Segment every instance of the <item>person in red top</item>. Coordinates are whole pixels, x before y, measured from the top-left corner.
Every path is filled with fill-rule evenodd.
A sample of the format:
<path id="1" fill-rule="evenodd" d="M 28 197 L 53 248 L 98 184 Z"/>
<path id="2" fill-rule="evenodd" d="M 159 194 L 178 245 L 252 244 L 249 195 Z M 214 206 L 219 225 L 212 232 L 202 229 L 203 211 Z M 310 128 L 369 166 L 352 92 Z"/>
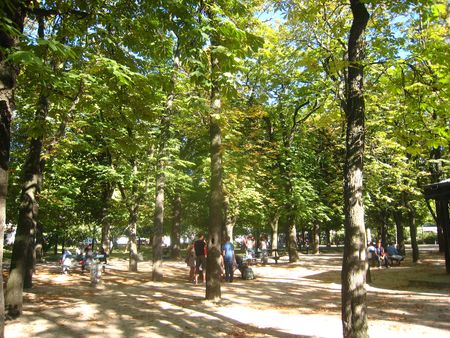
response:
<path id="1" fill-rule="evenodd" d="M 196 259 L 195 277 L 194 278 L 195 284 L 198 284 L 198 277 L 200 273 L 201 270 L 202 273 L 203 283 L 206 283 L 206 263 L 207 251 L 207 247 L 204 235 L 203 233 L 199 233 L 198 235 L 198 239 L 194 242 L 194 247 Z"/>
<path id="2" fill-rule="evenodd" d="M 379 241 L 378 239 L 377 245 L 375 249 L 374 255 L 378 262 L 378 267 L 381 267 L 383 261 L 386 268 L 389 268 L 389 263 L 388 256 L 385 252 L 380 239 Z"/>

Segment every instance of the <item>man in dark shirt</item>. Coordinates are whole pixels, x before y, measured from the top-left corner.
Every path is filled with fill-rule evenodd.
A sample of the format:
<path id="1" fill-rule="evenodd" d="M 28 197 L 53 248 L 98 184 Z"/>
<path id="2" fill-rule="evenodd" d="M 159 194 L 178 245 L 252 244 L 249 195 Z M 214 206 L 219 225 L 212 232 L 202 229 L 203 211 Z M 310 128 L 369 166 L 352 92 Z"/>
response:
<path id="1" fill-rule="evenodd" d="M 203 283 L 206 283 L 206 265 L 207 247 L 203 232 L 198 234 L 198 239 L 195 241 L 194 246 L 195 253 L 196 257 L 195 279 L 195 284 L 198 284 L 198 277 L 200 273 L 201 270 L 202 273 Z"/>

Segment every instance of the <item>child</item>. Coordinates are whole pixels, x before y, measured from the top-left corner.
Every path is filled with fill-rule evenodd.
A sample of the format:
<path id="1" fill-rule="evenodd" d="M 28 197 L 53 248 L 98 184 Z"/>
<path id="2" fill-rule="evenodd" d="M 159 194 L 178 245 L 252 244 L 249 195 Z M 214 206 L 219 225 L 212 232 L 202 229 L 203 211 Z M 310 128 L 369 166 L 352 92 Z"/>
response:
<path id="1" fill-rule="evenodd" d="M 195 265 L 196 267 L 195 253 L 194 244 L 192 243 L 188 245 L 185 262 L 190 268 L 189 276 L 189 280 L 190 282 L 194 282 L 195 280 Z"/>
<path id="2" fill-rule="evenodd" d="M 62 271 L 63 274 L 67 274 L 69 271 L 72 265 L 72 260 L 70 251 L 66 250 L 64 250 L 63 253 L 61 260 L 60 260 Z"/>

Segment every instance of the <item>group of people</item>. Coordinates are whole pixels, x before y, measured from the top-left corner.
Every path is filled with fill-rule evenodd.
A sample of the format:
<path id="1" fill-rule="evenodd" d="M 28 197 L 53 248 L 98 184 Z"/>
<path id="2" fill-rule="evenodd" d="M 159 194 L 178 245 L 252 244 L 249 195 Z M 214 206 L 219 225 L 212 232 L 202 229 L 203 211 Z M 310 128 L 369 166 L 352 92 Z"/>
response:
<path id="1" fill-rule="evenodd" d="M 199 277 L 202 276 L 203 283 L 206 283 L 206 268 L 207 248 L 207 244 L 203 233 L 199 233 L 196 240 L 187 247 L 187 255 L 185 261 L 190 268 L 189 276 L 189 280 L 195 284 L 198 284 Z M 222 274 L 225 274 L 225 279 L 228 283 L 233 281 L 234 264 L 235 260 L 234 250 L 234 246 L 231 242 L 229 237 L 227 236 L 223 245 L 220 258 L 221 260 L 221 264 Z"/>
<path id="2" fill-rule="evenodd" d="M 196 241 L 195 241 L 188 246 L 186 259 L 185 261 L 190 268 L 189 278 L 192 283 L 198 284 L 198 279 L 200 274 L 202 274 L 203 283 L 206 283 L 206 268 L 207 246 L 204 235 L 203 233 L 199 233 Z"/>
<path id="3" fill-rule="evenodd" d="M 391 243 L 385 250 L 382 245 L 382 241 L 378 240 L 376 244 L 372 243 L 369 243 L 368 250 L 368 258 L 375 261 L 380 269 L 383 265 L 388 269 L 391 265 L 393 260 L 402 261 L 403 257 L 399 252 L 395 246 Z"/>
<path id="4" fill-rule="evenodd" d="M 102 262 L 103 271 L 105 265 L 107 262 L 107 258 L 108 256 L 103 246 L 100 246 L 100 253 L 95 253 L 91 244 L 89 244 L 82 251 L 79 247 L 76 250 L 75 258 L 69 250 L 65 249 L 62 250 L 62 255 L 60 260 L 62 271 L 65 274 L 69 273 L 71 269 L 73 264 L 73 260 L 75 259 L 80 262 L 81 268 L 81 272 L 83 273 L 89 265 L 94 258 L 98 259 L 101 264 Z"/>
<path id="5" fill-rule="evenodd" d="M 203 283 L 206 283 L 206 270 L 207 244 L 203 233 L 199 233 L 196 240 L 188 246 L 185 262 L 189 267 L 189 280 L 197 285 L 201 274 Z M 234 272 L 242 263 L 242 257 L 236 256 L 234 246 L 229 236 L 225 236 L 224 242 L 221 248 L 220 262 L 221 274 L 226 282 L 233 282 Z M 255 252 L 256 242 L 254 237 L 250 234 L 243 239 L 242 244 L 246 254 L 245 259 L 253 259 L 255 256 Z M 267 262 L 268 252 L 268 237 L 264 235 L 260 237 L 259 246 L 261 253 L 261 258 L 263 262 Z"/>

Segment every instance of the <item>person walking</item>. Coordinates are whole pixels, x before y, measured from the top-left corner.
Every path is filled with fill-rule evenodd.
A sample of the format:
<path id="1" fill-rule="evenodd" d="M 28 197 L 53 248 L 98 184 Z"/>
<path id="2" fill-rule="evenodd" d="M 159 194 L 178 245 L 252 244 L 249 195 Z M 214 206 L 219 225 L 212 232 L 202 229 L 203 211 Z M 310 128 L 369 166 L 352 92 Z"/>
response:
<path id="1" fill-rule="evenodd" d="M 267 235 L 263 234 L 261 237 L 260 242 L 261 257 L 261 261 L 263 264 L 267 264 L 268 260 L 268 240 Z"/>
<path id="2" fill-rule="evenodd" d="M 223 246 L 223 256 L 225 272 L 225 281 L 228 282 L 233 282 L 233 275 L 234 273 L 233 268 L 233 264 L 235 259 L 234 252 L 234 247 L 230 240 L 230 236 L 226 236 L 225 238 L 226 242 Z"/>
<path id="3" fill-rule="evenodd" d="M 194 247 L 196 259 L 195 271 L 194 280 L 195 284 L 198 284 L 198 278 L 201 270 L 202 275 L 203 283 L 206 283 L 206 263 L 207 251 L 207 247 L 204 235 L 203 233 L 199 233 L 198 235 L 198 239 L 194 242 Z"/>

